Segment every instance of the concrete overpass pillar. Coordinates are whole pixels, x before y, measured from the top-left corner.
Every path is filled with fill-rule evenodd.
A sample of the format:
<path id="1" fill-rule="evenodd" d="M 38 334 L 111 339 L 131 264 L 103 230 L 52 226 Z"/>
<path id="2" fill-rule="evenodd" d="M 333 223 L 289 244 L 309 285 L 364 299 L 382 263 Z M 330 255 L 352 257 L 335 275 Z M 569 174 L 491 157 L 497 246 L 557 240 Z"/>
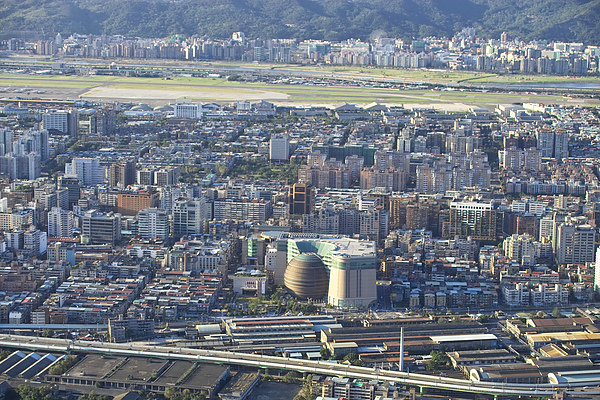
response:
<path id="1" fill-rule="evenodd" d="M 426 389 L 422 386 L 419 386 L 419 394 L 422 395 L 424 394 L 425 390 Z"/>

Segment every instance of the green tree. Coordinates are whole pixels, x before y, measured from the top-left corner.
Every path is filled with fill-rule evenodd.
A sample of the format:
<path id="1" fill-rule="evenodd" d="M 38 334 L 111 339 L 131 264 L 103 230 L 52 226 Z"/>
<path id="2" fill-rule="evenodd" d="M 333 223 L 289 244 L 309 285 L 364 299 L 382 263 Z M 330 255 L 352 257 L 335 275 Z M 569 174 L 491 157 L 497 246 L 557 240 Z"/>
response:
<path id="1" fill-rule="evenodd" d="M 343 357 L 344 362 L 345 361 L 349 361 L 352 365 L 360 366 L 362 365 L 362 361 L 359 358 L 358 354 L 353 352 L 354 353 L 350 353 Z"/>
<path id="2" fill-rule="evenodd" d="M 431 358 L 428 362 L 425 368 L 429 371 L 433 371 L 443 369 L 448 369 L 449 367 L 448 361 L 449 360 L 446 354 L 440 351 L 433 350 L 430 354 Z"/>
<path id="3" fill-rule="evenodd" d="M 295 383 L 299 377 L 300 377 L 298 373 L 294 371 L 291 371 L 284 375 L 283 380 L 286 383 Z"/>
<path id="4" fill-rule="evenodd" d="M 554 318 L 558 318 L 562 317 L 562 314 L 559 308 L 557 307 L 556 306 L 553 310 L 552 314 Z"/>
<path id="5" fill-rule="evenodd" d="M 97 394 L 93 392 L 95 391 L 91 391 L 89 394 L 85 394 L 79 397 L 78 400 L 111 400 L 112 396 Z"/>
<path id="6" fill-rule="evenodd" d="M 44 329 L 42 333 L 42 337 L 50 338 L 54 337 L 54 331 L 51 329 Z"/>
<path id="7" fill-rule="evenodd" d="M 51 387 L 47 386 L 35 387 L 22 384 L 15 389 L 19 400 L 58 400 L 58 397 L 52 395 Z"/>
<path id="8" fill-rule="evenodd" d="M 322 347 L 320 351 L 320 355 L 323 360 L 327 360 L 331 357 L 330 356 L 328 349 L 326 347 Z"/>
<path id="9" fill-rule="evenodd" d="M 53 366 L 48 370 L 48 373 L 52 375 L 61 375 L 68 371 L 71 368 L 78 362 L 78 357 L 76 356 L 67 356 L 67 357 Z"/>

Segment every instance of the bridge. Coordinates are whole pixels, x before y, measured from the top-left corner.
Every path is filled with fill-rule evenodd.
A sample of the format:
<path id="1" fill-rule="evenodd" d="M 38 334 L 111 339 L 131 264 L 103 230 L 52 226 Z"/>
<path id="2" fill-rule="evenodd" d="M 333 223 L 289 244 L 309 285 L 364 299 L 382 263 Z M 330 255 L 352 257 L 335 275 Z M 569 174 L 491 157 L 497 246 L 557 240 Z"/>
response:
<path id="1" fill-rule="evenodd" d="M 576 394 L 600 394 L 600 392 L 580 392 L 575 389 L 598 385 L 599 381 L 584 381 L 573 384 L 521 384 L 486 382 L 475 382 L 468 380 L 406 372 L 390 371 L 321 361 L 294 359 L 263 355 L 211 350 L 173 347 L 136 343 L 111 343 L 96 341 L 85 342 L 66 339 L 44 338 L 14 335 L 0 335 L 0 347 L 34 351 L 113 355 L 118 356 L 144 357 L 256 367 L 267 370 L 271 369 L 295 371 L 307 374 L 315 374 L 356 378 L 393 382 L 397 384 L 425 389 L 429 388 L 468 393 L 482 394 L 495 396 L 522 396 L 544 398 L 551 396 L 560 391 Z"/>

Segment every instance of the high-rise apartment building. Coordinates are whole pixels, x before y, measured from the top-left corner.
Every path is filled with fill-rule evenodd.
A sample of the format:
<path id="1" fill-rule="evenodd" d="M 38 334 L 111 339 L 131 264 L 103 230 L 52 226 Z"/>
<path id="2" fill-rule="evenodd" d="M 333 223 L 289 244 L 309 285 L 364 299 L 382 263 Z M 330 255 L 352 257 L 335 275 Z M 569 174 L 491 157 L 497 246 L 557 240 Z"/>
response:
<path id="1" fill-rule="evenodd" d="M 169 234 L 169 217 L 166 211 L 156 208 L 147 208 L 139 212 L 137 216 L 138 224 L 138 234 L 145 239 L 153 239 L 157 238 L 164 239 L 168 238 Z"/>
<path id="2" fill-rule="evenodd" d="M 461 238 L 465 238 L 470 237 L 475 240 L 486 240 L 493 241 L 497 240 L 499 231 L 497 210 L 493 208 L 491 203 L 461 202 L 450 203 L 450 208 L 447 219 L 443 223 L 442 236 L 446 238 L 453 238 L 457 236 Z"/>
<path id="3" fill-rule="evenodd" d="M 565 222 L 559 223 L 555 230 L 555 236 L 553 240 L 555 260 L 557 264 L 583 264 L 594 261 L 595 257 L 595 229 L 591 226 L 587 224 L 577 225 L 574 223 Z"/>
<path id="4" fill-rule="evenodd" d="M 75 177 L 85 186 L 92 186 L 103 183 L 104 179 L 104 170 L 98 159 L 88 158 L 73 158 L 70 163 L 65 164 L 65 175 L 69 177 Z"/>
<path id="5" fill-rule="evenodd" d="M 67 189 L 68 193 L 68 207 L 70 208 L 77 203 L 80 197 L 80 181 L 75 177 L 61 176 L 58 180 L 58 187 L 62 189 Z"/>
<path id="6" fill-rule="evenodd" d="M 312 187 L 304 183 L 295 183 L 289 187 L 289 196 L 288 196 L 290 207 L 290 215 L 297 215 L 308 214 L 312 211 L 313 205 L 313 201 L 314 191 Z"/>
<path id="7" fill-rule="evenodd" d="M 73 237 L 73 228 L 74 224 L 73 219 L 73 212 L 64 210 L 58 207 L 53 207 L 48 214 L 48 235 L 52 237 Z"/>
<path id="8" fill-rule="evenodd" d="M 289 139 L 288 135 L 284 134 L 273 134 L 270 139 L 269 156 L 270 161 L 289 161 L 290 155 L 290 146 Z"/>
<path id="9" fill-rule="evenodd" d="M 180 199 L 173 202 L 173 235 L 175 239 L 179 239 L 181 236 L 188 235 L 202 234 L 203 232 L 205 222 L 211 219 L 212 215 L 211 210 L 211 204 L 206 201 L 206 198 L 200 198 L 191 200 Z"/>
<path id="10" fill-rule="evenodd" d="M 542 157 L 561 159 L 568 157 L 568 133 L 565 129 L 553 128 L 541 128 L 536 131 L 537 147 L 541 152 Z"/>
<path id="11" fill-rule="evenodd" d="M 134 184 L 136 176 L 135 164 L 131 162 L 128 161 L 120 163 L 112 164 L 109 168 L 108 172 L 108 176 L 109 186 L 113 187 L 117 186 L 126 187 L 130 185 Z"/>
<path id="12" fill-rule="evenodd" d="M 116 128 L 116 111 L 112 109 L 106 109 L 104 110 L 98 110 L 95 114 L 90 115 L 89 124 L 89 135 L 110 136 L 115 132 Z"/>
<path id="13" fill-rule="evenodd" d="M 75 110 L 70 111 L 62 110 L 57 111 L 53 111 L 42 114 L 42 120 L 44 129 L 51 131 L 56 131 L 62 134 L 76 137 L 78 134 L 78 112 Z"/>

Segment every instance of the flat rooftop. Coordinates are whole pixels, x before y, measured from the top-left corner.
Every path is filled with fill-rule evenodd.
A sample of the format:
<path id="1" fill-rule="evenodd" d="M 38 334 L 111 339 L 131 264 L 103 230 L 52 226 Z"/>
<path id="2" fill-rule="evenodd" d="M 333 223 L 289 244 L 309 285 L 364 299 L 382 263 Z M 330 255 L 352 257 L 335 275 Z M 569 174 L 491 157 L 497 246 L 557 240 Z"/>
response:
<path id="1" fill-rule="evenodd" d="M 297 243 L 306 242 L 314 242 L 327 243 L 336 247 L 330 252 L 336 256 L 369 257 L 376 257 L 376 247 L 375 242 L 355 239 L 339 235 L 308 234 L 296 233 L 281 233 L 279 238 L 291 240 Z"/>
<path id="2" fill-rule="evenodd" d="M 189 361 L 174 361 L 168 369 L 157 379 L 152 382 L 158 385 L 164 385 L 175 384 L 193 365 L 193 363 Z"/>
<path id="3" fill-rule="evenodd" d="M 106 381 L 121 381 L 144 382 L 149 381 L 154 371 L 157 371 L 168 361 L 152 358 L 130 357 L 127 363 L 122 366 L 111 376 Z"/>
<path id="4" fill-rule="evenodd" d="M 93 354 L 87 356 L 77 364 L 64 374 L 64 375 L 75 377 L 87 377 L 100 379 L 125 359 L 125 357 L 115 356 L 104 356 Z"/>
<path id="5" fill-rule="evenodd" d="M 232 378 L 225 386 L 220 392 L 223 393 L 234 393 L 238 392 L 242 393 L 258 378 L 259 374 L 258 372 L 237 372 Z"/>
<path id="6" fill-rule="evenodd" d="M 201 389 L 215 385 L 218 379 L 227 371 L 228 367 L 219 365 L 199 363 L 195 370 L 184 383 L 180 385 L 183 388 Z"/>
<path id="7" fill-rule="evenodd" d="M 431 336 L 430 339 L 434 341 L 439 343 L 444 342 L 467 341 L 488 340 L 497 340 L 496 336 L 492 334 L 463 334 L 459 335 L 447 335 Z"/>

